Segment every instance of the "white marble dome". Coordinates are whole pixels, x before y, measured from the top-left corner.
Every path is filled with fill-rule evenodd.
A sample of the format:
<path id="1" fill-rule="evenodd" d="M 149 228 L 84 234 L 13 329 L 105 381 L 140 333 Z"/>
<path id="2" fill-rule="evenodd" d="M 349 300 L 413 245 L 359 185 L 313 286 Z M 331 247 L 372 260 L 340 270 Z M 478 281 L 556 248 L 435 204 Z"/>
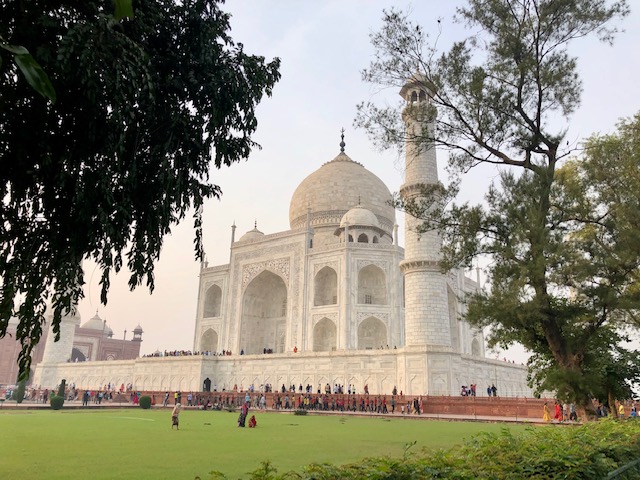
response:
<path id="1" fill-rule="evenodd" d="M 373 212 L 359 205 L 349 210 L 342 218 L 339 226 L 344 228 L 347 222 L 351 228 L 353 226 L 366 227 L 374 227 L 379 228 L 380 226 L 377 217 Z"/>
<path id="2" fill-rule="evenodd" d="M 395 209 L 388 203 L 393 198 L 388 188 L 381 179 L 342 152 L 331 161 L 324 164 L 317 170 L 305 178 L 296 189 L 291 199 L 289 214 L 290 225 L 293 230 L 305 226 L 308 207 L 311 212 L 311 227 L 338 227 L 344 215 L 355 205 L 360 204 L 373 213 L 379 223 L 379 227 L 391 235 L 395 221 Z"/>
<path id="3" fill-rule="evenodd" d="M 258 238 L 264 237 L 264 233 L 258 230 L 256 225 L 256 227 L 255 228 L 245 233 L 239 240 L 239 241 L 243 241 L 252 240 Z"/>

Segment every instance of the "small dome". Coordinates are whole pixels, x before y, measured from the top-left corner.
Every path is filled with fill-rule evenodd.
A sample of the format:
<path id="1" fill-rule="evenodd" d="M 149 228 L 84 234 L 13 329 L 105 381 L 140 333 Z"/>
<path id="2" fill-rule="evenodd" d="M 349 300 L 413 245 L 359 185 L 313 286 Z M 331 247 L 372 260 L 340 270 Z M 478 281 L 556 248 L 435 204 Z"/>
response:
<path id="1" fill-rule="evenodd" d="M 94 330 L 103 330 L 103 327 L 107 332 L 107 328 L 105 328 L 105 324 L 103 320 L 103 318 L 102 320 L 96 312 L 96 315 L 80 326 L 82 327 L 82 328 Z"/>
<path id="2" fill-rule="evenodd" d="M 358 205 L 347 212 L 342 218 L 340 223 L 340 227 L 344 228 L 346 223 L 348 223 L 350 227 L 360 226 L 358 227 L 373 227 L 380 228 L 379 222 L 375 214 L 370 210 Z"/>
<path id="3" fill-rule="evenodd" d="M 253 228 L 255 229 L 249 231 L 242 236 L 239 241 L 253 240 L 254 239 L 259 238 L 264 236 L 264 233 L 258 230 L 257 226 Z"/>
<path id="4" fill-rule="evenodd" d="M 139 324 L 138 324 L 133 331 L 133 333 L 144 333 L 143 330 Z"/>

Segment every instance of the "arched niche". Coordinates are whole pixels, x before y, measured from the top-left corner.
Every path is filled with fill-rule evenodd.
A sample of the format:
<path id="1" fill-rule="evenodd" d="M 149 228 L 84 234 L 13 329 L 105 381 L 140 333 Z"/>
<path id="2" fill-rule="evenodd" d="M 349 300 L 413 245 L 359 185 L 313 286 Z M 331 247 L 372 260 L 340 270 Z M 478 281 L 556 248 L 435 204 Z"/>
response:
<path id="1" fill-rule="evenodd" d="M 217 352 L 218 340 L 218 335 L 216 331 L 210 328 L 202 334 L 200 342 L 200 352 Z"/>
<path id="2" fill-rule="evenodd" d="M 335 323 L 326 317 L 317 322 L 313 330 L 313 352 L 331 351 L 335 350 L 337 338 L 337 329 Z"/>
<path id="3" fill-rule="evenodd" d="M 375 317 L 368 317 L 359 324 L 358 329 L 358 350 L 376 349 L 386 346 L 388 344 L 386 327 L 382 321 Z"/>
<path id="4" fill-rule="evenodd" d="M 358 243 L 369 243 L 369 241 L 368 237 L 365 233 L 361 233 L 358 237 Z"/>
<path id="5" fill-rule="evenodd" d="M 314 281 L 314 306 L 332 305 L 337 304 L 337 272 L 332 268 L 325 265 L 316 275 Z"/>
<path id="6" fill-rule="evenodd" d="M 238 351 L 243 350 L 245 354 L 253 354 L 262 353 L 265 348 L 277 352 L 284 351 L 284 337 L 286 326 L 286 311 L 282 308 L 287 302 L 287 288 L 281 277 L 265 269 L 249 283 L 244 292 L 242 302 L 242 312 L 239 339 Z"/>
<path id="7" fill-rule="evenodd" d="M 387 305 L 386 276 L 382 269 L 375 265 L 369 265 L 358 271 L 358 304 L 364 304 Z"/>
<path id="8" fill-rule="evenodd" d="M 87 360 L 87 359 L 83 352 L 82 352 L 77 348 L 73 347 L 71 354 L 71 362 L 83 362 Z"/>
<path id="9" fill-rule="evenodd" d="M 207 318 L 212 317 L 219 317 L 221 312 L 222 292 L 221 288 L 217 285 L 213 285 L 209 288 L 208 288 L 205 294 L 204 304 L 203 317 Z"/>
<path id="10" fill-rule="evenodd" d="M 478 356 L 478 357 L 482 356 L 480 343 L 477 338 L 474 338 L 471 343 L 471 354 L 474 356 Z"/>

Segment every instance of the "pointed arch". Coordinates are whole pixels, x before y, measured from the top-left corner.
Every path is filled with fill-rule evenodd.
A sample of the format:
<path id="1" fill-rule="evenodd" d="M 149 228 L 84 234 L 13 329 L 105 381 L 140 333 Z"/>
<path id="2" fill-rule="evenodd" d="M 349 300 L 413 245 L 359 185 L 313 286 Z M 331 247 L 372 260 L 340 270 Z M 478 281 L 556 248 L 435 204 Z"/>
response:
<path id="1" fill-rule="evenodd" d="M 269 348 L 277 351 L 284 350 L 284 342 L 286 326 L 286 311 L 284 315 L 282 306 L 287 302 L 287 288 L 284 281 L 281 277 L 265 269 L 253 279 L 247 286 L 243 294 L 241 319 L 238 350 L 244 350 L 245 354 L 253 354 L 262 353 L 264 348 Z"/>
<path id="2" fill-rule="evenodd" d="M 218 334 L 214 329 L 210 328 L 203 333 L 201 337 L 199 350 L 202 352 L 218 352 Z"/>
<path id="3" fill-rule="evenodd" d="M 386 276 L 383 270 L 378 266 L 371 264 L 361 269 L 358 273 L 358 304 L 365 304 L 385 305 L 388 303 L 387 299 Z"/>
<path id="4" fill-rule="evenodd" d="M 217 285 L 213 285 L 208 288 L 205 294 L 203 314 L 204 318 L 216 317 L 220 317 L 221 311 L 222 296 L 222 292 L 221 288 Z"/>
<path id="5" fill-rule="evenodd" d="M 325 317 L 316 323 L 313 330 L 313 352 L 331 351 L 335 350 L 337 339 L 337 329 L 335 323 L 327 318 Z"/>
<path id="6" fill-rule="evenodd" d="M 337 304 L 337 274 L 335 270 L 328 266 L 326 266 L 319 270 L 314 279 L 314 306 L 333 305 Z"/>
<path id="7" fill-rule="evenodd" d="M 368 237 L 365 233 L 361 233 L 358 237 L 358 243 L 369 243 L 369 241 Z"/>
<path id="8" fill-rule="evenodd" d="M 474 356 L 478 356 L 478 357 L 482 356 L 480 343 L 477 338 L 474 338 L 471 343 L 471 354 Z"/>
<path id="9" fill-rule="evenodd" d="M 387 330 L 385 324 L 379 319 L 373 316 L 367 318 L 360 323 L 358 327 L 358 349 L 362 350 L 375 349 L 388 344 Z"/>
<path id="10" fill-rule="evenodd" d="M 87 360 L 86 356 L 77 348 L 74 347 L 72 350 L 71 357 L 71 362 L 83 362 Z"/>

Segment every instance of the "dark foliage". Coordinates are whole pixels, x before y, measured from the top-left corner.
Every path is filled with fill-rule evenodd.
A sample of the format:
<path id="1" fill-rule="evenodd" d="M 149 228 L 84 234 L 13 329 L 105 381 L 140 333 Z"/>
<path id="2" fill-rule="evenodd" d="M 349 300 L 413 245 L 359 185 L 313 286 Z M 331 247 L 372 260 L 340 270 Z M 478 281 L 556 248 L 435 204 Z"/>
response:
<path id="1" fill-rule="evenodd" d="M 129 288 L 145 283 L 153 291 L 153 263 L 159 258 L 164 236 L 188 214 L 194 214 L 196 257 L 201 258 L 201 210 L 205 199 L 220 196 L 221 188 L 209 181 L 211 163 L 218 168 L 247 158 L 253 148 L 260 147 L 250 138 L 257 128 L 256 105 L 279 79 L 279 59 L 266 63 L 264 57 L 249 55 L 229 36 L 229 17 L 214 0 L 141 0 L 134 3 L 135 18 L 115 20 L 113 2 L 90 0 L 57 0 L 42 2 L 0 0 L 0 39 L 27 48 L 51 80 L 57 97 L 55 105 L 37 93 L 18 72 L 15 62 L 5 61 L 0 65 L 0 185 L 3 201 L 0 205 L 0 337 L 6 334 L 10 316 L 18 316 L 17 340 L 21 341 L 20 371 L 29 371 L 30 352 L 41 338 L 47 304 L 53 305 L 53 332 L 59 338 L 60 317 L 72 311 L 82 296 L 83 259 L 91 258 L 101 267 L 101 301 L 106 304 L 111 274 L 125 267 L 130 271 Z"/>

